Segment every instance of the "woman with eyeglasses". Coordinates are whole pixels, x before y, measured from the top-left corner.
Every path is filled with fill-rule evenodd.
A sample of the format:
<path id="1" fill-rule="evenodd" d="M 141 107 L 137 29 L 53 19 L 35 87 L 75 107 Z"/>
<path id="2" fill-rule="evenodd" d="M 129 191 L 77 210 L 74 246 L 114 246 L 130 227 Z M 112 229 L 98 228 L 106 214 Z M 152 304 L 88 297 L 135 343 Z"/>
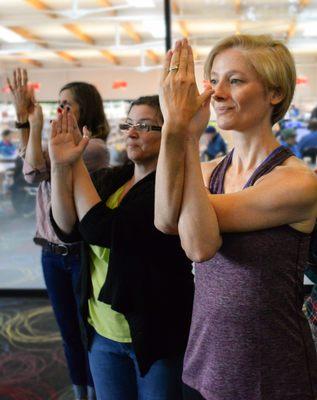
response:
<path id="1" fill-rule="evenodd" d="M 188 338 L 193 296 L 193 276 L 191 270 L 191 263 L 186 257 L 177 235 L 164 235 L 154 227 L 154 197 L 155 173 L 160 146 L 163 120 L 157 96 L 140 97 L 131 104 L 126 121 L 119 126 L 124 135 L 130 165 L 99 171 L 90 178 L 82 160 L 82 152 L 88 142 L 86 129 L 80 143 L 76 144 L 77 131 L 73 127 L 73 116 L 65 110 L 53 124 L 50 151 L 53 168 L 52 181 L 52 210 L 54 226 L 60 238 L 72 241 L 82 238 L 85 242 L 84 261 L 81 290 L 82 296 L 82 312 L 89 351 L 89 359 L 98 400 L 181 400 L 181 376 L 184 352 Z M 75 208 L 78 216 L 77 226 L 69 222 L 68 215 L 75 213 Z"/>
<path id="2" fill-rule="evenodd" d="M 12 82 L 8 80 L 9 86 L 13 95 L 18 121 L 16 125 L 21 131 L 21 149 L 20 154 L 23 159 L 23 171 L 26 182 L 39 184 L 36 201 L 36 230 L 34 242 L 42 247 L 41 259 L 44 278 L 47 290 L 62 337 L 64 351 L 71 380 L 73 385 L 74 396 L 76 400 L 87 399 L 92 400 L 96 398 L 89 366 L 87 352 L 82 342 L 79 325 L 79 296 L 77 292 L 77 287 L 80 271 L 80 241 L 75 241 L 67 244 L 60 240 L 55 233 L 50 221 L 49 213 L 51 205 L 51 172 L 52 168 L 48 154 L 42 143 L 43 117 L 41 106 L 34 100 L 34 95 L 28 86 L 28 78 L 26 70 L 16 69 L 13 75 Z M 94 86 L 85 82 L 71 82 L 62 87 L 59 94 L 59 112 L 66 108 L 72 110 L 74 117 L 81 128 L 86 125 L 92 133 L 92 138 L 83 155 L 85 163 L 90 173 L 108 165 L 108 154 L 105 142 L 110 129 L 103 109 L 102 97 Z M 76 217 L 70 214 L 66 217 L 71 220 Z"/>

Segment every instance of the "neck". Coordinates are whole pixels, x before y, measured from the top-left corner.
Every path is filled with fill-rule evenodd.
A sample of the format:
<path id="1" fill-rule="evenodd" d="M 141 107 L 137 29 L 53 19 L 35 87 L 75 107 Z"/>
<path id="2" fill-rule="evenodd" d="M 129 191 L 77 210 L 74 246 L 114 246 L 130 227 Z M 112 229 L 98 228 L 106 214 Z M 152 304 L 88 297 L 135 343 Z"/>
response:
<path id="1" fill-rule="evenodd" d="M 234 151 L 232 163 L 232 167 L 239 173 L 255 170 L 268 155 L 275 149 L 281 145 L 274 136 L 271 129 L 259 129 L 255 132 L 233 132 L 234 140 Z"/>
<path id="2" fill-rule="evenodd" d="M 152 172 L 156 170 L 157 162 L 157 158 L 155 161 L 151 161 L 147 163 L 144 163 L 140 164 L 136 162 L 134 163 L 135 167 L 134 169 L 134 173 L 133 180 L 134 178 L 134 183 L 136 183 L 141 180 L 146 176 Z"/>

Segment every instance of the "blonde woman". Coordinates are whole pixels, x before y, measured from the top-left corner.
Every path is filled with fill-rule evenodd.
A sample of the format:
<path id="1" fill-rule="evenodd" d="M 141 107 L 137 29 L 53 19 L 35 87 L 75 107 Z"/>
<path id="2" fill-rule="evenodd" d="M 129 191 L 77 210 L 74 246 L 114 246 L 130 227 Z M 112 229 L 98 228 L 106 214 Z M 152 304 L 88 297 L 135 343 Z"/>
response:
<path id="1" fill-rule="evenodd" d="M 295 86 L 295 67 L 292 57 L 284 45 L 268 36 L 235 35 L 225 39 L 215 46 L 208 56 L 205 66 L 205 77 L 211 84 L 199 95 L 195 79 L 192 49 L 186 40 L 176 43 L 175 49 L 167 54 L 161 82 L 161 104 L 164 117 L 161 146 L 157 170 L 155 209 L 155 225 L 165 233 L 179 233 L 183 249 L 195 263 L 196 279 L 195 297 L 190 336 L 185 356 L 183 376 L 185 399 L 232 400 L 313 400 L 317 394 L 317 366 L 316 355 L 308 324 L 302 312 L 303 294 L 303 272 L 309 245 L 309 235 L 314 226 L 317 210 L 317 180 L 313 173 L 287 149 L 279 145 L 272 132 L 272 125 L 283 117 L 291 102 Z M 226 157 L 201 165 L 199 161 L 199 139 L 209 118 L 209 101 L 215 110 L 218 125 L 221 129 L 233 131 L 234 148 Z"/>

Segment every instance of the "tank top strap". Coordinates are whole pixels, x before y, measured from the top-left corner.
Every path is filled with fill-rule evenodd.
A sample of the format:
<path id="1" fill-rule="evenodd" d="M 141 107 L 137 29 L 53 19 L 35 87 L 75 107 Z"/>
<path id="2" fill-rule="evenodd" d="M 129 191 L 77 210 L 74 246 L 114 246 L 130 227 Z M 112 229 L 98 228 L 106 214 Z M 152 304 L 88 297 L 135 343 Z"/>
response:
<path id="1" fill-rule="evenodd" d="M 266 174 L 270 172 L 277 166 L 282 164 L 285 160 L 294 155 L 291 150 L 281 145 L 270 153 L 263 161 L 255 170 L 247 182 L 244 186 L 244 188 L 251 186 L 261 177 Z M 210 178 L 209 187 L 210 193 L 215 194 L 219 194 L 224 193 L 223 187 L 225 174 L 232 161 L 234 149 L 215 167 L 212 173 Z"/>
<path id="2" fill-rule="evenodd" d="M 246 188 L 254 185 L 257 180 L 264 175 L 268 174 L 270 172 L 276 167 L 282 164 L 285 160 L 294 155 L 291 150 L 281 145 L 270 153 L 264 160 L 255 170 L 243 188 Z"/>
<path id="3" fill-rule="evenodd" d="M 210 178 L 209 187 L 210 193 L 214 194 L 218 194 L 223 193 L 223 187 L 224 177 L 227 169 L 231 163 L 234 149 L 232 149 L 215 168 L 212 173 Z"/>

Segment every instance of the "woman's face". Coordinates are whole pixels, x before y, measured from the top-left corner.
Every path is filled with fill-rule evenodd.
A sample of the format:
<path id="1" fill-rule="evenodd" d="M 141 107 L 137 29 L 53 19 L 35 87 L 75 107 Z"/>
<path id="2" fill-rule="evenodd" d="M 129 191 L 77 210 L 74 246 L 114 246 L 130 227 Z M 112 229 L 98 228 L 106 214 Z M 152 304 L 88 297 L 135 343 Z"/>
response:
<path id="1" fill-rule="evenodd" d="M 69 106 L 77 121 L 79 121 L 80 113 L 80 111 L 78 103 L 76 102 L 75 101 L 71 91 L 72 90 L 66 89 L 62 91 L 61 90 L 59 97 L 59 103 L 60 107 L 65 108 L 63 107 Z"/>
<path id="2" fill-rule="evenodd" d="M 264 86 L 258 76 L 252 65 L 248 62 L 247 55 L 238 49 L 232 48 L 224 51 L 217 55 L 214 60 L 212 65 L 210 81 L 212 86 L 215 91 L 212 97 L 212 102 L 217 118 L 217 123 L 220 128 L 226 130 L 233 130 L 241 132 L 256 128 L 263 123 L 271 125 L 270 120 L 273 105 L 272 94 L 266 92 Z"/>
<path id="3" fill-rule="evenodd" d="M 136 163 L 142 164 L 146 164 L 157 161 L 160 147 L 161 137 L 161 133 L 157 131 L 141 132 L 132 126 L 125 134 L 127 154 L 129 159 Z M 131 109 L 126 120 L 127 123 L 135 125 L 139 123 L 145 123 L 149 125 L 162 126 L 162 122 L 158 119 L 156 110 L 147 105 L 134 105 Z"/>

